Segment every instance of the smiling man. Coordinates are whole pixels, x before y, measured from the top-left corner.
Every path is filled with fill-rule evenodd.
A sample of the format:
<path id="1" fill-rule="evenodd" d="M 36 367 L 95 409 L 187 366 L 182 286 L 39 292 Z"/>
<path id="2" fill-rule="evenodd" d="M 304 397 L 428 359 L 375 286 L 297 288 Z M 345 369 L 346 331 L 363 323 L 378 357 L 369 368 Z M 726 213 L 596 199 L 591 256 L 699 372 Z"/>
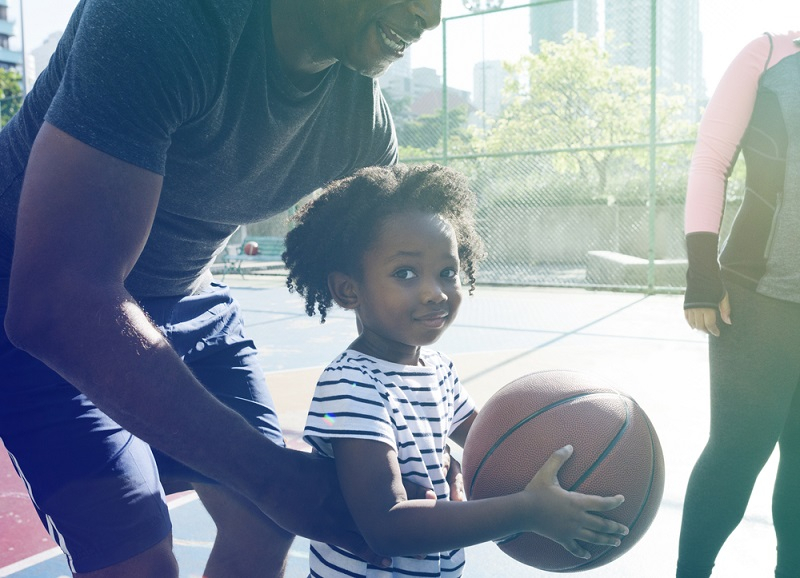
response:
<path id="1" fill-rule="evenodd" d="M 402 57 L 406 48 L 419 39 L 424 31 L 438 25 L 440 17 L 439 3 L 429 2 L 421 3 L 418 11 L 408 10 L 405 2 L 367 2 L 355 0 L 348 2 L 328 2 L 324 1 L 300 2 L 292 8 L 303 10 L 305 22 L 311 25 L 305 29 L 313 35 L 308 39 L 313 44 L 316 38 L 320 52 L 319 66 L 327 67 L 333 63 L 333 59 L 338 60 L 359 73 L 373 77 L 382 74 L 391 63 Z"/>
<path id="2" fill-rule="evenodd" d="M 81 0 L 52 59 L 18 113 L 0 134 L 0 319 L 0 435 L 51 534 L 64 551 L 75 575 L 99 578 L 124 576 L 167 578 L 178 575 L 163 491 L 194 486 L 217 526 L 217 537 L 204 576 L 280 576 L 294 533 L 337 544 L 379 565 L 354 529 L 328 462 L 283 448 L 281 431 L 253 343 L 246 338 L 236 300 L 210 275 L 210 265 L 239 225 L 276 215 L 319 186 L 363 166 L 396 162 L 397 146 L 390 115 L 374 77 L 403 55 L 407 46 L 440 22 L 440 0 Z"/>

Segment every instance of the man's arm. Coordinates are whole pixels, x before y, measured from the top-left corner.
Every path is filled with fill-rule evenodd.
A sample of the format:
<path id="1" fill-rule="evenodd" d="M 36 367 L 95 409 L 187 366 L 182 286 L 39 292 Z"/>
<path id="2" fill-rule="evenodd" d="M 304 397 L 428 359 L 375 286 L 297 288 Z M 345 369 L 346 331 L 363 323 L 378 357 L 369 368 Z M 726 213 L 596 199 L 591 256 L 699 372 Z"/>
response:
<path id="1" fill-rule="evenodd" d="M 144 440 L 183 461 L 198 467 L 252 495 L 265 480 L 253 480 L 245 472 L 245 463 L 236 465 L 221 452 L 216 456 L 212 432 L 240 439 L 243 454 L 269 456 L 272 449 L 249 432 L 247 424 L 231 412 L 227 412 L 204 390 L 124 288 L 124 282 L 147 239 L 159 197 L 162 178 L 89 147 L 45 123 L 32 150 L 20 203 L 6 327 L 14 344 L 32 354 L 75 385 L 111 417 Z"/>
<path id="2" fill-rule="evenodd" d="M 340 497 L 333 467 L 322 460 L 275 446 L 238 415 L 217 401 L 200 384 L 124 288 L 125 279 L 135 263 L 149 235 L 161 189 L 162 177 L 89 147 L 46 122 L 37 137 L 30 156 L 19 211 L 5 331 L 16 346 L 41 360 L 76 386 L 104 412 L 134 434 L 173 457 L 249 497 L 268 515 L 289 531 L 335 541 L 361 555 L 368 555 L 360 539 L 348 533 L 349 519 Z"/>

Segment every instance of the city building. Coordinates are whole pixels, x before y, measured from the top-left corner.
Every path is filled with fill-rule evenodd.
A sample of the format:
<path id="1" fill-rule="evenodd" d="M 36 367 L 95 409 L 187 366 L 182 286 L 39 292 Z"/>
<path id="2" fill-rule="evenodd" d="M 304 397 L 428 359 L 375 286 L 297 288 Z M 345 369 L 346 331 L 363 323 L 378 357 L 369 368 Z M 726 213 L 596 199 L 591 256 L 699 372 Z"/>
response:
<path id="1" fill-rule="evenodd" d="M 394 62 L 379 79 L 379 83 L 384 94 L 394 102 L 401 102 L 407 99 L 411 100 L 413 91 L 413 76 L 410 55 L 407 55 L 399 60 Z"/>
<path id="2" fill-rule="evenodd" d="M 412 101 L 417 101 L 419 98 L 432 92 L 437 92 L 441 93 L 442 89 L 442 79 L 435 69 L 428 67 L 417 67 L 412 70 Z"/>
<path id="3" fill-rule="evenodd" d="M 566 32 L 573 29 L 583 33 L 590 37 L 595 37 L 599 31 L 598 0 L 563 0 L 558 2 L 534 6 L 530 11 L 530 21 L 531 53 L 538 53 L 541 41 L 560 42 Z"/>
<path id="4" fill-rule="evenodd" d="M 505 81 L 508 75 L 501 60 L 489 60 L 476 63 L 473 67 L 473 93 L 472 101 L 476 110 L 481 112 L 485 117 L 471 120 L 472 124 L 482 125 L 486 117 L 494 118 L 499 117 L 503 107 L 502 96 Z"/>
<path id="5" fill-rule="evenodd" d="M 608 38 L 613 63 L 649 69 L 651 62 L 651 0 L 564 0 L 559 2 L 531 7 L 530 15 L 531 52 L 537 53 L 542 40 L 559 41 L 568 30 L 575 30 L 593 38 L 598 37 L 603 42 Z M 702 38 L 699 21 L 699 0 L 658 0 L 656 4 L 656 64 L 659 88 L 668 88 L 676 84 L 689 86 L 696 101 L 705 99 L 705 87 L 702 74 Z"/>
<path id="6" fill-rule="evenodd" d="M 22 51 L 10 50 L 10 40 L 14 35 L 14 22 L 8 20 L 8 4 L 7 0 L 0 0 L 0 68 L 7 69 L 17 68 L 23 64 Z"/>
<path id="7" fill-rule="evenodd" d="M 379 82 L 382 90 L 391 103 L 401 104 L 398 108 L 393 110 L 396 121 L 403 119 L 408 115 L 413 118 L 422 115 L 434 114 L 443 108 L 442 78 L 435 69 L 428 67 L 411 68 L 411 58 L 407 56 L 394 63 L 380 78 Z M 472 111 L 469 92 L 448 86 L 448 107 L 466 106 Z"/>
<path id="8" fill-rule="evenodd" d="M 32 57 L 34 62 L 33 67 L 33 73 L 29 76 L 31 85 L 35 81 L 48 64 L 63 34 L 62 30 L 52 33 L 45 39 L 41 45 L 30 51 Z"/>

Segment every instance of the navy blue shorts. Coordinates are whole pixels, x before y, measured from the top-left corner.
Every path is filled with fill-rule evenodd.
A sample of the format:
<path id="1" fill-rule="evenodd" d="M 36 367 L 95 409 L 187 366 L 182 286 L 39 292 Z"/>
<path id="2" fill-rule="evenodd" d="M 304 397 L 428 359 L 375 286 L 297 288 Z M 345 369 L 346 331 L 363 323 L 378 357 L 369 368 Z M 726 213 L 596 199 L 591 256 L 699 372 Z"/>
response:
<path id="1" fill-rule="evenodd" d="M 0 437 L 26 485 L 44 526 L 65 553 L 73 572 L 89 572 L 116 564 L 144 551 L 163 540 L 172 531 L 161 482 L 211 482 L 205 477 L 166 457 L 150 450 L 149 446 L 126 431 L 96 408 L 86 397 L 43 364 L 10 344 L 0 323 Z M 214 284 L 205 291 L 190 297 L 147 299 L 140 303 L 200 381 L 220 400 L 237 411 L 275 442 L 283 444 L 282 435 L 254 344 L 244 337 L 241 311 L 226 286 Z M 0 240 L 0 320 L 4 318 L 7 302 L 9 252 Z"/>

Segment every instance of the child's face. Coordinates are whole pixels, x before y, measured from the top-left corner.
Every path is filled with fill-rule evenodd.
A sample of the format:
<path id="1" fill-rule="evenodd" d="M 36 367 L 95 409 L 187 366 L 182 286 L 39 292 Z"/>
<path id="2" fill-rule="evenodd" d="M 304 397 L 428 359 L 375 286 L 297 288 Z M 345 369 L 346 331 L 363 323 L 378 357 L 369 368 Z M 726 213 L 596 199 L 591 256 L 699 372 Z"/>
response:
<path id="1" fill-rule="evenodd" d="M 419 346 L 431 344 L 439 338 L 455 318 L 462 299 L 457 242 L 451 225 L 437 215 L 420 212 L 408 212 L 391 217 L 384 223 L 376 240 L 363 256 L 361 280 L 357 282 L 358 304 L 356 311 L 362 326 L 362 333 L 359 342 L 368 343 L 386 360 L 408 363 L 408 356 L 416 357 Z"/>

